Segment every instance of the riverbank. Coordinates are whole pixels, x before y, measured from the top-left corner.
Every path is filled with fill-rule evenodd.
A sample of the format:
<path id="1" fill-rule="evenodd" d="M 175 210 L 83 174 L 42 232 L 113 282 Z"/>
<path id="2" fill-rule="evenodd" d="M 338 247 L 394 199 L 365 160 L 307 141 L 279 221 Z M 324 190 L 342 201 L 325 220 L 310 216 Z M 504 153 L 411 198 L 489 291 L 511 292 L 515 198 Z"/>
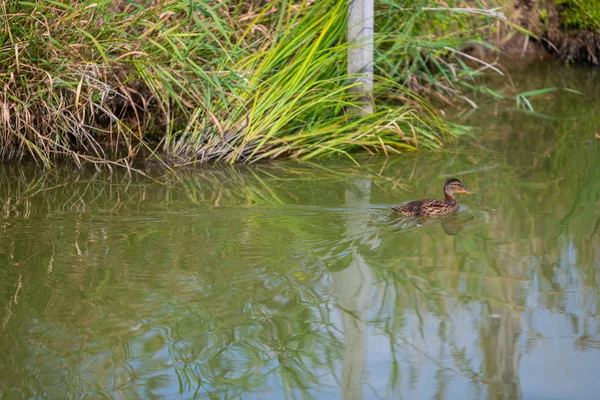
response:
<path id="1" fill-rule="evenodd" d="M 517 0 L 503 3 L 503 11 L 512 22 L 527 32 L 515 30 L 511 27 L 502 34 L 491 40 L 502 51 L 514 57 L 532 57 L 536 58 L 553 57 L 569 64 L 600 65 L 600 1 L 558 0 Z"/>
<path id="2" fill-rule="evenodd" d="M 11 3 L 2 11 L 5 28 L 1 34 L 5 47 L 0 62 L 2 73 L 0 154 L 5 160 L 30 156 L 43 165 L 51 165 L 56 157 L 68 157 L 78 163 L 116 164 L 128 166 L 136 160 L 155 160 L 172 166 L 206 162 L 249 162 L 286 156 L 304 159 L 333 154 L 346 155 L 357 149 L 388 155 L 420 147 L 439 148 L 462 131 L 444 122 L 426 100 L 407 89 L 403 82 L 412 78 L 416 59 L 411 56 L 408 64 L 402 66 L 395 55 L 382 48 L 375 87 L 376 112 L 362 118 L 347 112 L 361 105 L 352 90 L 354 78 L 346 73 L 347 2 L 327 0 L 315 8 L 311 2 L 186 2 L 167 0 L 146 5 L 131 2 L 105 3 L 71 1 Z M 412 20 L 414 33 L 401 41 L 394 35 L 395 46 L 401 45 L 413 53 L 435 41 L 427 38 L 424 13 Z M 382 4 L 378 11 L 398 20 L 406 11 L 389 4 Z M 384 47 L 392 39 L 391 28 L 377 30 Z"/>
<path id="3" fill-rule="evenodd" d="M 459 0 L 440 5 L 434 0 L 424 6 L 410 2 L 378 1 L 376 10 L 374 115 L 360 117 L 351 112 L 362 103 L 352 90 L 354 77 L 346 73 L 347 2 L 327 0 L 314 7 L 313 2 L 185 2 L 170 0 L 150 3 L 73 1 L 10 3 L 1 11 L 4 29 L 0 31 L 3 50 L 0 60 L 0 158 L 5 161 L 33 157 L 40 165 L 51 166 L 57 158 L 69 158 L 79 165 L 85 162 L 129 167 L 140 160 L 176 166 L 210 162 L 239 163 L 286 157 L 305 159 L 330 155 L 348 156 L 357 151 L 388 155 L 419 148 L 444 148 L 467 129 L 447 122 L 427 99 L 435 99 L 453 107 L 458 101 L 475 108 L 474 93 L 498 96 L 491 88 L 479 86 L 477 77 L 498 67 L 465 53 L 469 47 L 489 47 L 490 36 L 502 34 L 501 26 L 516 27 L 511 21 L 522 21 L 513 15 L 507 19 L 492 8 L 502 3 L 483 4 L 480 8 L 464 8 Z"/>

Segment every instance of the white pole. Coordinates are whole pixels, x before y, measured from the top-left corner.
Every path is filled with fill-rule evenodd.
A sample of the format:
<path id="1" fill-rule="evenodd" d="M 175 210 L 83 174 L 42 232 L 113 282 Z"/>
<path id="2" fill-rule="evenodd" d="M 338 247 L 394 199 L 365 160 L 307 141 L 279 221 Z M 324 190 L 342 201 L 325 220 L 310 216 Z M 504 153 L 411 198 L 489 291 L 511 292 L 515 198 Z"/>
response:
<path id="1" fill-rule="evenodd" d="M 349 5 L 348 36 L 349 49 L 348 54 L 348 74 L 358 76 L 357 81 L 362 83 L 354 89 L 362 94 L 361 114 L 371 114 L 373 111 L 373 61 L 374 9 L 374 0 L 350 0 Z"/>

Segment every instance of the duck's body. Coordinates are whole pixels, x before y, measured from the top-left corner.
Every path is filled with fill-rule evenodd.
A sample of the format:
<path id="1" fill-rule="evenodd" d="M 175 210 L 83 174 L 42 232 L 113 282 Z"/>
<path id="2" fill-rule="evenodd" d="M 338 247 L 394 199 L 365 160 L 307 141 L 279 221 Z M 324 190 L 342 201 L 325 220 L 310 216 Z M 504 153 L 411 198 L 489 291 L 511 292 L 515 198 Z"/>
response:
<path id="1" fill-rule="evenodd" d="M 444 185 L 444 200 L 431 199 L 431 198 L 413 201 L 400 206 L 392 207 L 392 210 L 404 216 L 431 216 L 446 215 L 456 211 L 458 207 L 458 203 L 454 195 L 456 193 L 461 193 L 474 194 L 464 186 L 461 181 L 455 178 L 449 178 Z"/>
<path id="2" fill-rule="evenodd" d="M 458 204 L 456 200 L 447 202 L 429 198 L 428 199 L 416 200 L 400 206 L 392 207 L 392 210 L 404 216 L 430 216 L 450 214 L 458 209 Z"/>

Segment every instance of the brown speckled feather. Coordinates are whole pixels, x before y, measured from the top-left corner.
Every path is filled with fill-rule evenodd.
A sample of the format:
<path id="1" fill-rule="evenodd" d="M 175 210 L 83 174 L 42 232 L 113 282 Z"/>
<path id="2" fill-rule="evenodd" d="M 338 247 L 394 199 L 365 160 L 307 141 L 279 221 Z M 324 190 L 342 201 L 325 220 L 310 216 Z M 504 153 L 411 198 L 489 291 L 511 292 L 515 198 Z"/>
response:
<path id="1" fill-rule="evenodd" d="M 449 203 L 433 199 L 424 199 L 415 201 L 396 207 L 392 207 L 392 210 L 404 216 L 437 215 L 448 214 L 454 211 L 458 208 L 457 202 Z"/>

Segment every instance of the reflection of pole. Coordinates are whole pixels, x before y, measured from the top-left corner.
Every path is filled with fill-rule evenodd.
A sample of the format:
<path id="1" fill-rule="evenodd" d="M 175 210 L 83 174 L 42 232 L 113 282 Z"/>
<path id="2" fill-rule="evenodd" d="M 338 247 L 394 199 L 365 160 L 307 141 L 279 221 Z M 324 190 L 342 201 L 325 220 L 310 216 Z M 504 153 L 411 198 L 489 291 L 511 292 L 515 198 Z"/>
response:
<path id="1" fill-rule="evenodd" d="M 373 277 L 372 271 L 353 243 L 349 250 L 352 256 L 352 261 L 348 267 L 332 274 L 336 284 L 337 298 L 337 304 L 342 310 L 342 321 L 344 332 L 345 345 L 342 369 L 342 399 L 347 400 L 363 400 L 363 386 L 367 357 L 367 329 L 366 316 Z M 346 204 L 363 208 L 369 203 L 371 186 L 368 180 L 357 180 L 358 192 L 346 191 Z M 359 239 L 369 215 L 364 211 L 349 213 L 346 219 L 346 232 L 347 236 Z"/>
<path id="2" fill-rule="evenodd" d="M 373 279 L 372 272 L 364 260 L 357 252 L 352 251 L 352 261 L 349 267 L 333 274 L 338 290 L 337 304 L 343 309 L 342 318 L 345 345 L 342 369 L 342 400 L 363 400 L 363 386 L 367 357 L 367 333 L 366 312 L 368 308 L 368 302 L 370 295 L 370 290 Z"/>
<path id="3" fill-rule="evenodd" d="M 362 83 L 355 89 L 361 94 L 362 102 L 361 114 L 371 114 L 373 111 L 373 103 L 372 99 L 373 87 L 373 38 L 374 30 L 373 26 L 374 4 L 374 0 L 350 0 L 349 5 L 348 34 L 348 41 L 349 45 L 348 56 L 348 75 L 358 75 L 357 82 Z"/>
<path id="4" fill-rule="evenodd" d="M 520 351 L 520 338 L 522 330 L 521 323 L 521 314 L 507 305 L 516 304 L 520 304 L 525 297 L 523 288 L 517 288 L 509 284 L 500 284 L 486 289 L 508 304 L 504 306 L 495 304 L 491 306 L 491 316 L 481 330 L 481 341 L 486 344 L 483 348 L 483 357 L 485 368 L 485 373 L 488 379 L 488 400 L 508 398 L 518 400 L 522 399 L 522 391 L 519 377 Z M 502 262 L 509 276 L 522 277 L 526 272 L 520 265 L 516 265 L 514 270 L 510 262 Z"/>
<path id="5" fill-rule="evenodd" d="M 521 332 L 521 326 L 520 315 L 514 311 L 498 308 L 497 313 L 493 315 L 488 325 L 484 327 L 482 335 L 487 343 L 484 351 L 485 371 L 490 380 L 488 399 L 500 399 L 509 398 L 517 400 L 522 398 L 521 388 L 519 376 L 519 364 L 520 358 L 519 339 Z"/>

